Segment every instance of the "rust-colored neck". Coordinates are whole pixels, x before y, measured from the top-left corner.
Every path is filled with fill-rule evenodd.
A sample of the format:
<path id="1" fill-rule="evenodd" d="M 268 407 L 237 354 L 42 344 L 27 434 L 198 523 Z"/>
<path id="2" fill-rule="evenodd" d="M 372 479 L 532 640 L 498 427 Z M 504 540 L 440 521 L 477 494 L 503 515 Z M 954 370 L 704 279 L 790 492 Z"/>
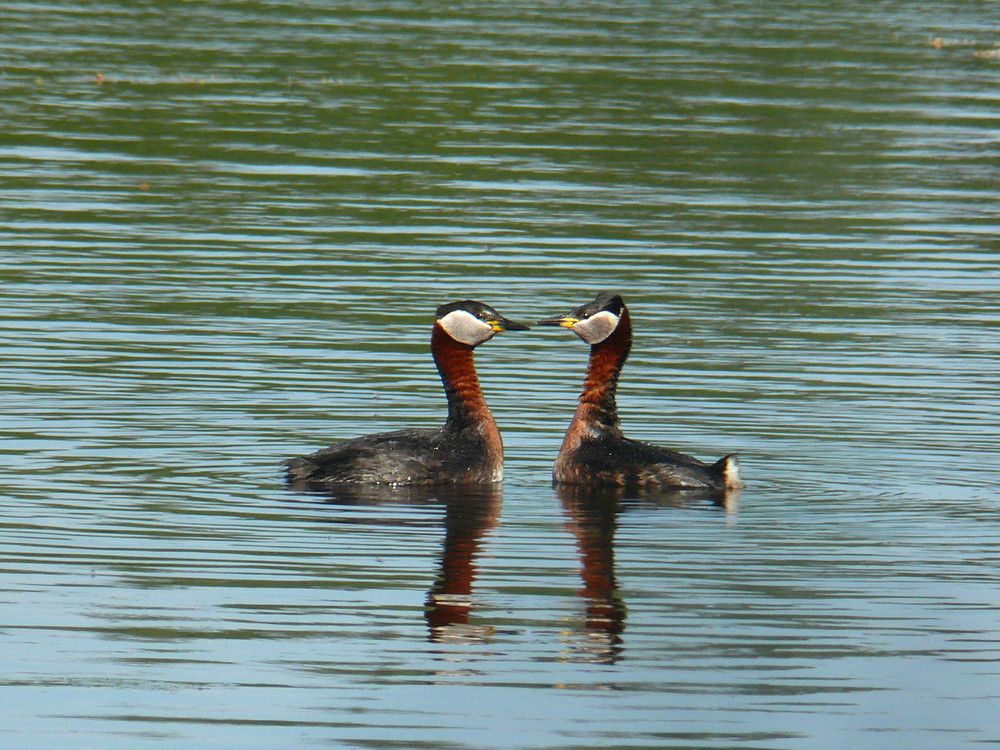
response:
<path id="1" fill-rule="evenodd" d="M 431 348 L 434 360 L 443 382 L 447 398 L 449 411 L 446 426 L 459 430 L 477 424 L 491 425 L 496 429 L 495 422 L 484 399 L 475 369 L 473 357 L 473 347 L 455 340 L 436 322 L 432 331 Z"/>
<path id="2" fill-rule="evenodd" d="M 588 368 L 579 402 L 576 418 L 583 421 L 613 428 L 618 425 L 618 418 L 615 394 L 619 375 L 631 349 L 632 331 L 628 310 L 623 308 L 617 327 L 608 338 L 597 344 L 592 345 Z"/>

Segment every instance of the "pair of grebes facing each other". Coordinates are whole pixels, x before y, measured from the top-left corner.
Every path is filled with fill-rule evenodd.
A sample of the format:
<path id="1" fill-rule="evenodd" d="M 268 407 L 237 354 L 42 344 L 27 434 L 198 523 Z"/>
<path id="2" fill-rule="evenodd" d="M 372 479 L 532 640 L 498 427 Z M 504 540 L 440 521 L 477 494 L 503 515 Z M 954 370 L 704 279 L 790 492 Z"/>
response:
<path id="1" fill-rule="evenodd" d="M 448 403 L 448 417 L 442 428 L 401 430 L 357 437 L 306 456 L 286 460 L 289 484 L 313 490 L 334 490 L 344 485 L 482 485 L 501 481 L 503 470 L 503 448 L 500 432 L 483 396 L 473 362 L 473 350 L 499 332 L 529 330 L 526 325 L 506 319 L 488 305 L 470 300 L 439 306 L 431 337 L 431 351 L 444 385 Z M 628 309 L 619 294 L 601 293 L 596 299 L 561 316 L 540 320 L 537 325 L 568 327 L 592 348 L 580 401 L 553 467 L 554 482 L 595 487 L 654 488 L 724 492 L 742 486 L 736 457 L 730 454 L 712 464 L 669 449 L 626 438 L 620 429 L 615 396 L 618 379 L 631 347 L 632 330 Z"/>

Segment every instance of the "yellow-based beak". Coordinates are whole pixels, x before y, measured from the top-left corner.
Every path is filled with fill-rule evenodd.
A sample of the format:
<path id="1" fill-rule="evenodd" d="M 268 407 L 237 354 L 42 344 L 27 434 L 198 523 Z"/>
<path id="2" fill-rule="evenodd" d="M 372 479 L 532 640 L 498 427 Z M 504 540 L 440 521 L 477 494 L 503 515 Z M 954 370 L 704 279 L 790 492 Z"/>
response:
<path id="1" fill-rule="evenodd" d="M 579 319 L 568 316 L 557 316 L 555 317 L 541 320 L 537 322 L 537 325 L 554 326 L 569 328 L 571 328 L 579 322 Z"/>
<path id="2" fill-rule="evenodd" d="M 530 330 L 527 325 L 501 317 L 493 320 L 487 321 L 494 332 L 511 331 L 521 331 Z"/>

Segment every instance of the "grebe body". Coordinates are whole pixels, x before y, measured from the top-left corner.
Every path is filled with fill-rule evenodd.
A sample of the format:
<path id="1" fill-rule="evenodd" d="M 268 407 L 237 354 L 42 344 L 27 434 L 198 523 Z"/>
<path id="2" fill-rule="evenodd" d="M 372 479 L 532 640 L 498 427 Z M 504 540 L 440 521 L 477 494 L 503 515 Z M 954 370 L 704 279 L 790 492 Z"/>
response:
<path id="1" fill-rule="evenodd" d="M 503 470 L 503 446 L 499 430 L 482 394 L 473 360 L 473 349 L 499 332 L 527 330 L 527 326 L 504 318 L 493 308 L 478 302 L 467 300 L 439 306 L 431 336 L 431 352 L 443 382 L 448 404 L 448 416 L 444 426 L 434 429 L 408 429 L 357 437 L 311 454 L 285 461 L 289 484 L 313 490 L 333 489 L 343 484 L 381 484 L 404 485 L 461 484 L 467 485 L 489 484 L 501 481 Z"/>
<path id="2" fill-rule="evenodd" d="M 619 294 L 602 293 L 595 300 L 563 315 L 539 321 L 539 325 L 561 326 L 570 329 L 591 346 L 590 359 L 578 406 L 552 470 L 555 482 L 598 486 L 653 487 L 723 491 L 742 487 L 736 455 L 728 455 L 712 464 L 670 449 L 626 438 L 620 429 L 616 401 L 617 382 L 631 348 L 632 328 L 628 310 Z"/>

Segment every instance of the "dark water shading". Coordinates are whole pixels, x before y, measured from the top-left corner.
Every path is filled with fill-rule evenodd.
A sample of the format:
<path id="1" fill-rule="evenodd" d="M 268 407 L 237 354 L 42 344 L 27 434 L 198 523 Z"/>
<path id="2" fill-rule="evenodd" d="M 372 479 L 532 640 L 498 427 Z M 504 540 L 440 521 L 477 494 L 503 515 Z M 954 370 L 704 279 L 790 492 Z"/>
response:
<path id="1" fill-rule="evenodd" d="M 515 3 L 151 3 L 0 4 L 0 747 L 123 748 L 234 747 L 692 748 L 981 747 L 999 743 L 1000 468 L 1000 266 L 997 261 L 997 16 L 989 3 Z M 579 394 L 587 352 L 562 336 L 499 337 L 477 352 L 478 374 L 507 446 L 502 499 L 397 495 L 330 501 L 284 488 L 279 461 L 360 434 L 443 423 L 444 397 L 426 345 L 435 307 L 456 298 L 484 299 L 515 319 L 538 320 L 607 288 L 626 295 L 637 336 L 618 391 L 625 434 L 707 459 L 739 452 L 748 487 L 724 508 L 706 498 L 570 497 L 551 486 L 551 465 Z"/>

